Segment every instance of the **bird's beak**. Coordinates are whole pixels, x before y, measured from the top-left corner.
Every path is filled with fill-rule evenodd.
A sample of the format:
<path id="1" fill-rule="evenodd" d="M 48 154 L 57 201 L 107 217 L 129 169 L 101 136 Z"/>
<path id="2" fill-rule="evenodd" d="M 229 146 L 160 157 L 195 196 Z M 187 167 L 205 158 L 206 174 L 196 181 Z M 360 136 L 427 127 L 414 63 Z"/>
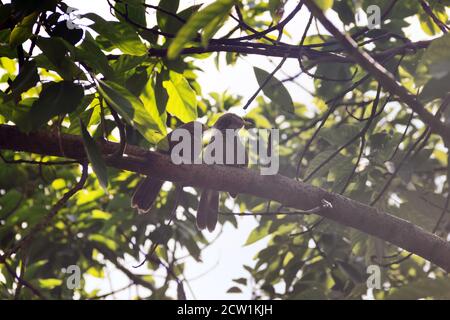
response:
<path id="1" fill-rule="evenodd" d="M 253 128 L 255 127 L 255 123 L 254 125 L 253 121 L 245 119 L 243 119 L 244 121 L 244 128 L 247 129 Z"/>

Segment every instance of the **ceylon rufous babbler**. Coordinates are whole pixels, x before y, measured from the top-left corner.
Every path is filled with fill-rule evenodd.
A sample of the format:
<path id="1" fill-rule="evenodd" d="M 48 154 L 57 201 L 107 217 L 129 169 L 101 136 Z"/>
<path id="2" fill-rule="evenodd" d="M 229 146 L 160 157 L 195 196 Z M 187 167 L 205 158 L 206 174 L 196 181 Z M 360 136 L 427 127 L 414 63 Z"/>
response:
<path id="1" fill-rule="evenodd" d="M 238 137 L 231 139 L 227 138 L 226 129 L 231 129 L 236 130 L 240 129 L 249 123 L 235 114 L 227 113 L 218 118 L 213 127 L 215 129 L 210 145 L 214 140 L 218 133 L 222 136 L 223 146 L 223 163 L 227 165 L 247 167 L 248 163 L 248 156 Z M 215 228 L 218 218 L 219 196 L 219 191 L 206 189 L 201 192 L 197 213 L 197 225 L 200 230 L 207 229 L 212 232 Z M 139 183 L 131 199 L 131 207 L 138 209 L 138 213 L 146 213 L 150 211 L 160 191 L 164 181 L 148 176 Z M 205 127 L 199 122 L 194 121 L 184 124 L 167 135 L 165 139 L 167 147 L 163 149 L 159 148 L 156 151 L 170 155 L 174 146 L 178 143 L 171 140 L 171 136 L 177 129 L 186 129 L 191 135 L 192 150 L 196 150 L 201 151 L 201 148 L 195 148 L 194 144 L 202 144 L 203 135 L 196 137 L 194 129 L 196 125 L 204 129 Z M 245 163 L 239 163 L 237 154 L 232 155 L 235 162 L 229 163 L 227 160 L 226 152 L 228 144 L 233 144 L 235 153 L 240 147 L 245 153 Z M 200 155 L 194 154 L 192 160 Z M 229 193 L 233 198 L 237 195 Z"/>

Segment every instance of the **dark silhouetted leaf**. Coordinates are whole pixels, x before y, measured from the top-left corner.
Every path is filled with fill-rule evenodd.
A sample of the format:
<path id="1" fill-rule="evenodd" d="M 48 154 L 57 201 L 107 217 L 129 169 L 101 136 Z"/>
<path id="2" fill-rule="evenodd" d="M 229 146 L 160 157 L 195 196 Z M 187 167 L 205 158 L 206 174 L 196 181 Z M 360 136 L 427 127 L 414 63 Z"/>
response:
<path id="1" fill-rule="evenodd" d="M 58 115 L 64 115 L 72 112 L 76 109 L 83 99 L 84 93 L 83 87 L 68 81 L 63 81 L 61 82 L 55 82 L 45 85 L 37 101 L 33 104 L 28 116 L 28 120 L 31 125 L 31 129 L 37 129 L 49 121 L 49 120 Z"/>
<path id="2" fill-rule="evenodd" d="M 170 13 L 176 14 L 179 6 L 179 0 L 161 0 L 158 5 L 158 6 L 165 11 L 159 10 L 157 12 L 157 17 L 158 27 L 164 32 L 174 34 L 181 28 L 183 22 L 171 15 L 163 11 L 172 12 Z"/>
<path id="3" fill-rule="evenodd" d="M 238 287 L 234 286 L 230 288 L 227 291 L 227 293 L 242 293 L 242 290 Z"/>
<path id="4" fill-rule="evenodd" d="M 59 21 L 53 28 L 50 35 L 54 37 L 60 37 L 67 41 L 69 43 L 73 45 L 75 45 L 82 39 L 83 35 L 83 29 L 79 28 L 77 28 L 69 29 L 67 25 L 67 21 Z"/>
<path id="5" fill-rule="evenodd" d="M 22 93 L 35 86 L 39 80 L 39 76 L 37 70 L 35 61 L 30 61 L 23 66 L 18 76 L 13 81 L 10 86 L 12 92 L 12 96 L 15 98 L 19 97 Z"/>
<path id="6" fill-rule="evenodd" d="M 21 44 L 27 40 L 29 39 L 32 34 L 32 30 L 33 26 L 37 19 L 38 14 L 37 13 L 33 13 L 23 18 L 23 20 L 17 24 L 13 30 L 11 32 L 10 36 L 9 43 L 11 47 L 15 47 Z"/>

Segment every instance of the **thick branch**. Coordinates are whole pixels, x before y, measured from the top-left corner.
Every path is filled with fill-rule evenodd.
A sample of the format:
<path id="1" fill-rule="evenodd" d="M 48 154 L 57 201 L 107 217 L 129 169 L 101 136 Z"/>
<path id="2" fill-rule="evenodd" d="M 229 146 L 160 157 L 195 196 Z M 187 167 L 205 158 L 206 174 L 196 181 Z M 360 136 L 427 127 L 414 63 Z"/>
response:
<path id="1" fill-rule="evenodd" d="M 135 146 L 127 146 L 125 152 L 127 156 L 119 159 L 109 158 L 108 165 L 121 169 L 153 176 L 162 180 L 177 182 L 189 186 L 248 194 L 279 202 L 286 206 L 303 210 L 307 210 L 321 205 L 323 199 L 331 203 L 332 207 L 317 214 L 342 224 L 380 238 L 429 260 L 447 271 L 450 271 L 450 244 L 438 237 L 409 222 L 345 197 L 281 175 L 265 176 L 254 170 L 216 165 L 176 165 L 172 163 L 167 155 L 144 150 Z M 85 156 L 82 139 L 78 136 L 68 135 L 62 135 L 59 142 L 57 134 L 48 132 L 39 132 L 28 135 L 20 132 L 15 126 L 0 125 L 0 149 L 28 152 L 44 155 L 61 156 L 82 160 Z M 118 147 L 117 143 L 102 141 L 99 145 L 103 154 L 113 154 Z"/>

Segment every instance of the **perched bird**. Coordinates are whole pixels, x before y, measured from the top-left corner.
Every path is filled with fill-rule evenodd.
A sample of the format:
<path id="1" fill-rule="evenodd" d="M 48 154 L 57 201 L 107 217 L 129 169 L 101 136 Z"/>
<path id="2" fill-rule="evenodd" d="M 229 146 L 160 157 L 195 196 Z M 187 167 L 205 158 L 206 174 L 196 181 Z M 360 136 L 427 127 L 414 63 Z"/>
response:
<path id="1" fill-rule="evenodd" d="M 139 214 L 146 213 L 150 211 L 160 191 L 164 181 L 148 176 L 139 183 L 134 192 L 131 199 L 131 207 L 137 209 Z M 178 142 L 175 142 L 170 139 L 173 133 L 180 129 L 186 129 L 190 133 L 192 146 L 196 143 L 201 144 L 202 136 L 196 136 L 194 133 L 196 125 L 200 128 L 204 129 L 204 125 L 196 121 L 192 121 L 181 126 L 168 134 L 159 145 L 156 150 L 161 153 L 170 155 L 173 148 Z M 196 157 L 200 154 L 194 154 L 193 157 Z M 197 149 L 192 147 L 191 150 L 195 150 Z M 200 149 L 198 153 L 202 150 Z"/>
<path id="2" fill-rule="evenodd" d="M 219 191 L 205 189 L 202 191 L 197 211 L 197 226 L 200 230 L 207 229 L 211 232 L 214 230 L 218 219 L 219 197 Z M 248 163 L 247 154 L 245 154 L 245 164 L 237 164 L 237 154 L 233 154 L 235 163 L 233 164 L 227 163 L 226 158 L 226 148 L 228 144 L 233 143 L 235 147 L 234 150 L 237 151 L 237 144 L 240 143 L 239 139 L 232 141 L 226 138 L 226 129 L 231 129 L 235 130 L 240 129 L 248 123 L 240 117 L 234 114 L 226 113 L 217 120 L 213 126 L 216 130 L 216 135 L 221 133 L 223 141 L 223 163 L 227 165 L 238 166 L 247 166 Z M 214 136 L 213 136 L 210 144 L 213 142 Z M 237 195 L 230 194 L 234 197 Z"/>

